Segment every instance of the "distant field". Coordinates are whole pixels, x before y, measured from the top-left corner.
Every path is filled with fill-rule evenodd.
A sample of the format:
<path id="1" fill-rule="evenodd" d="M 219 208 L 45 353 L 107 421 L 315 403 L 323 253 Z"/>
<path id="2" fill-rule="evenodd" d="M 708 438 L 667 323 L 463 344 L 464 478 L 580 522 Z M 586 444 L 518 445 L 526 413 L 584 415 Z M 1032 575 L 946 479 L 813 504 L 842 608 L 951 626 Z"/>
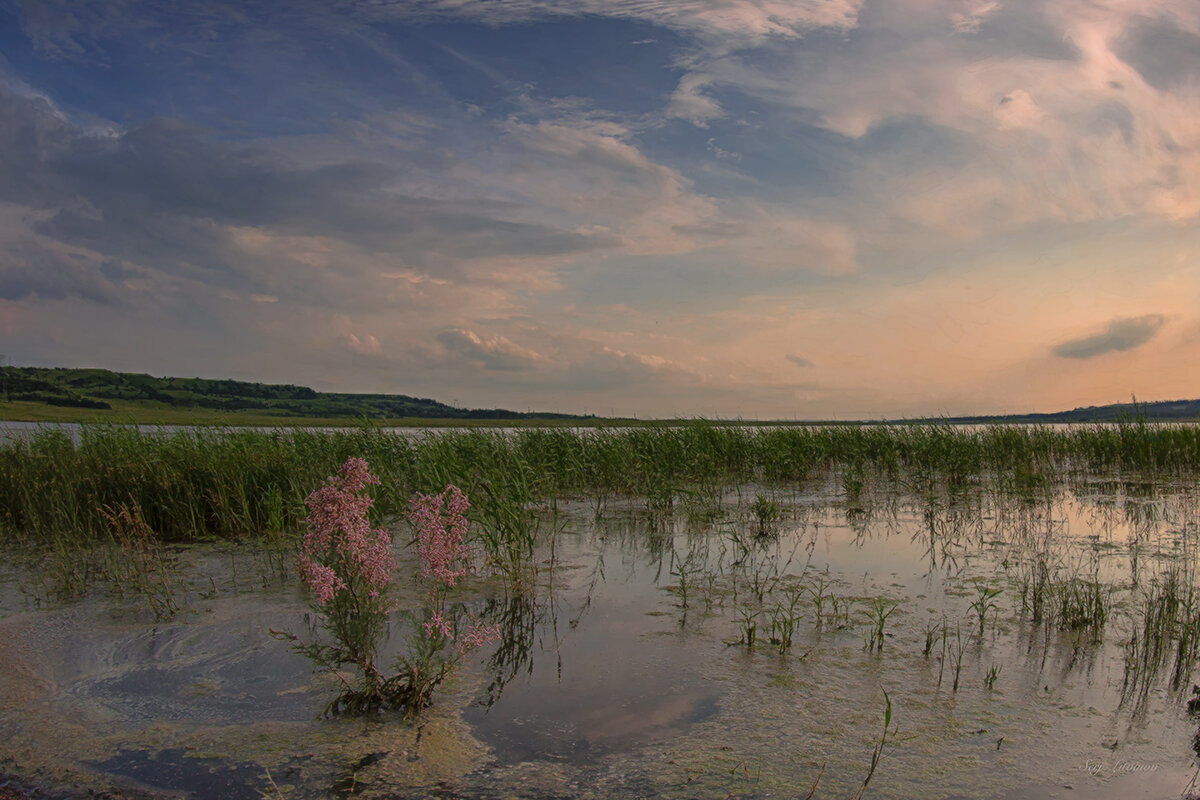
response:
<path id="1" fill-rule="evenodd" d="M 226 427 L 352 427 L 363 423 L 363 417 L 318 417 L 253 410 L 222 411 L 213 409 L 164 407 L 158 404 L 133 401 L 109 400 L 112 409 L 87 409 L 57 406 L 31 401 L 0 401 L 0 420 L 26 422 L 96 423 L 154 425 L 196 425 Z M 549 426 L 598 424 L 597 420 L 528 420 L 397 417 L 393 418 L 371 418 L 371 424 L 386 427 L 446 427 Z"/>

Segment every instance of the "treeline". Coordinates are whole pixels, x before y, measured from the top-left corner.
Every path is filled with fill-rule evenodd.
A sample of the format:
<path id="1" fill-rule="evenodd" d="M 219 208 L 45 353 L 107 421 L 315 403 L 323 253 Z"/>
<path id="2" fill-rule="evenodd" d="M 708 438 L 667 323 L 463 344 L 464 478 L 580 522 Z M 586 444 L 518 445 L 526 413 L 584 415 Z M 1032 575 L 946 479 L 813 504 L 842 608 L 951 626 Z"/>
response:
<path id="1" fill-rule="evenodd" d="M 112 401 L 135 402 L 143 405 L 187 409 L 192 408 L 225 411 L 254 411 L 280 415 L 322 418 L 360 418 L 381 419 L 412 418 L 479 420 L 510 419 L 584 419 L 566 414 L 509 411 L 505 409 L 461 409 L 429 399 L 403 395 L 332 393 L 318 392 L 308 387 L 286 384 L 268 384 L 222 379 L 162 377 L 97 369 L 14 367 L 0 367 L 0 391 L 7 400 L 26 401 L 90 409 L 110 409 Z"/>

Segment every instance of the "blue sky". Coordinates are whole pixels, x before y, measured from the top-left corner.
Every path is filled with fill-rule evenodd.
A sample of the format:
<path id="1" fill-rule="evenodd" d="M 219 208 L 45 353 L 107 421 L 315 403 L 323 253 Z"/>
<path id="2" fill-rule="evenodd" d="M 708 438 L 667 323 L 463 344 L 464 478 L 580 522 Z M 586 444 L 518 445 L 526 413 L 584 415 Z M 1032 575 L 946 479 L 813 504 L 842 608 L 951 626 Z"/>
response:
<path id="1" fill-rule="evenodd" d="M 409 393 L 472 406 L 666 416 L 861 418 L 1054 410 L 1088 404 L 1200 396 L 1200 6 L 1189 0 L 886 0 L 502 0 L 404 0 L 397 2 L 113 2 L 0 0 L 0 351 L 11 364 L 79 366 L 306 384 L 323 390 Z"/>

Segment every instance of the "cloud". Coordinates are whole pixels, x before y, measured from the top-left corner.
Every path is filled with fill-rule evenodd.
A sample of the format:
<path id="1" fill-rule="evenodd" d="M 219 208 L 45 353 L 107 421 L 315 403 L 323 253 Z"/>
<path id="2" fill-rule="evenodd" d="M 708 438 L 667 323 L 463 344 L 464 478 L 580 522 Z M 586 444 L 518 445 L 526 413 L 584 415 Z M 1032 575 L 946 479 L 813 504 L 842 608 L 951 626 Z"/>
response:
<path id="1" fill-rule="evenodd" d="M 850 227 L 839 222 L 812 219 L 799 210 L 752 201 L 727 201 L 717 206 L 710 217 L 676 229 L 731 263 L 759 271 L 799 271 L 828 276 L 846 276 L 859 271 L 856 237 Z"/>
<path id="2" fill-rule="evenodd" d="M 743 45 L 765 37 L 796 38 L 813 29 L 849 30 L 854 27 L 863 0 L 571 0 L 506 0 L 502 3 L 479 0 L 405 0 L 356 4 L 297 2 L 283 9 L 271 8 L 270 19 L 278 25 L 294 22 L 297 15 L 317 18 L 325 25 L 336 28 L 398 19 L 417 20 L 465 19 L 492 26 L 559 18 L 598 16 L 647 23 L 717 41 L 731 39 Z M 151 38 L 160 33 L 166 12 L 153 0 L 129 0 L 116 4 L 102 0 L 13 0 L 21 13 L 23 31 L 41 48 L 57 57 L 79 55 L 98 37 L 133 32 Z M 193 37 L 200 41 L 255 13 L 243 3 L 195 0 L 172 5 L 172 11 L 187 18 Z"/>
<path id="3" fill-rule="evenodd" d="M 1135 68 L 1140 76 L 1151 86 L 1160 91 L 1169 92 L 1179 90 L 1186 90 L 1200 79 L 1200 65 L 1195 54 L 1200 51 L 1200 34 L 1182 29 L 1163 18 L 1154 19 L 1144 19 L 1133 25 L 1114 42 L 1114 51 L 1121 59 Z"/>
<path id="4" fill-rule="evenodd" d="M 696 239 L 684 232 L 715 217 L 718 208 L 712 199 L 694 191 L 691 181 L 674 169 L 650 159 L 631 142 L 632 132 L 620 124 L 605 121 L 565 118 L 524 122 L 512 118 L 503 125 L 503 135 L 497 147 L 510 163 L 501 176 L 506 186 L 542 209 L 568 215 L 577 230 L 593 239 L 607 241 L 629 252 L 642 254 L 687 252 L 697 246 Z"/>
<path id="5" fill-rule="evenodd" d="M 104 229 L 119 223 L 195 227 L 196 223 L 266 228 L 353 241 L 357 246 L 388 252 L 404 247 L 417 262 L 424 253 L 468 259 L 499 255 L 545 255 L 592 249 L 586 236 L 511 219 L 519 210 L 485 200 L 458 200 L 413 196 L 395 191 L 399 165 L 350 160 L 315 166 L 283 162 L 259 148 L 224 143 L 206 132 L 161 119 L 137 128 L 102 147 L 79 148 L 50 165 L 61 181 L 90 203 Z M 69 217 L 59 222 L 60 234 L 90 236 L 94 233 L 77 231 L 83 221 Z M 198 243 L 187 242 L 188 251 L 196 251 Z"/>
<path id="6" fill-rule="evenodd" d="M 500 371 L 522 371 L 531 369 L 546 361 L 545 356 L 516 344 L 502 335 L 481 335 L 467 329 L 457 328 L 442 331 L 436 338 L 450 356 L 461 359 L 487 370 Z"/>
<path id="7" fill-rule="evenodd" d="M 0 299 L 12 301 L 29 300 L 63 300 L 69 298 L 77 298 L 104 304 L 114 304 L 118 294 L 113 283 L 105 273 L 113 274 L 111 266 L 106 270 L 104 266 L 83 254 L 58 247 L 48 246 L 33 237 L 25 237 L 15 241 L 3 242 L 4 254 L 0 261 Z"/>
<path id="8" fill-rule="evenodd" d="M 661 356 L 631 351 L 607 345 L 592 346 L 573 356 L 563 373 L 564 385 L 569 385 L 573 391 L 584 393 L 611 393 L 610 398 L 620 399 L 622 393 L 668 393 L 685 392 L 700 386 L 706 381 L 699 373 L 675 361 Z"/>
<path id="9" fill-rule="evenodd" d="M 764 45 L 761 51 L 734 53 L 691 66 L 692 73 L 703 75 L 707 92 L 737 93 L 851 140 L 852 168 L 841 176 L 883 229 L 893 219 L 902 227 L 915 223 L 953 238 L 997 233 L 1044 222 L 1082 222 L 1138 215 L 1180 221 L 1200 215 L 1200 147 L 1192 24 L 1197 15 L 1179 4 L 1063 3 L 1005 5 L 920 2 L 871 5 L 863 10 L 854 36 L 840 40 L 818 37 L 806 47 Z M 954 13 L 960 13 L 961 35 L 944 35 Z M 1163 89 L 1148 82 L 1135 66 L 1145 70 Z"/>
<path id="10" fill-rule="evenodd" d="M 1000 99 L 995 115 L 999 128 L 1003 130 L 1018 128 L 1034 128 L 1045 118 L 1043 113 L 1029 93 L 1022 89 L 1016 89 Z"/>
<path id="11" fill-rule="evenodd" d="M 855 27 L 864 0 L 578 0 L 566 3 L 549 0 L 505 0 L 504 4 L 482 0 L 429 0 L 422 3 L 405 3 L 378 6 L 374 12 L 384 17 L 392 16 L 436 18 L 446 16 L 465 18 L 492 25 L 518 23 L 538 19 L 574 16 L 600 16 L 644 22 L 691 34 L 722 46 L 746 46 L 767 37 L 794 39 L 811 30 L 826 29 L 845 31 Z"/>
<path id="12" fill-rule="evenodd" d="M 857 247 L 854 234 L 848 226 L 839 223 L 817 221 L 781 210 L 759 208 L 747 227 L 746 234 L 738 244 L 739 258 L 749 265 L 768 269 L 787 268 L 834 276 L 850 275 L 858 270 Z"/>
<path id="13" fill-rule="evenodd" d="M 376 357 L 383 354 L 382 346 L 375 336 L 367 334 L 361 337 L 353 333 L 347 333 L 339 338 L 339 344 L 353 354 Z"/>
<path id="14" fill-rule="evenodd" d="M 417 151 L 387 162 L 356 159 L 352 151 L 321 159 L 284 156 L 266 144 L 228 141 L 207 130 L 165 118 L 134 125 L 116 135 L 100 137 L 69 121 L 41 96 L 13 93 L 0 86 L 0 200 L 43 211 L 29 221 L 25 233 L 92 255 L 95 259 L 133 264 L 162 279 L 198 282 L 244 293 L 292 297 L 317 304 L 376 302 L 381 292 L 361 281 L 399 270 L 502 285 L 511 282 L 529 285 L 539 265 L 588 253 L 614 243 L 611 235 L 540 222 L 529 203 L 489 199 L 486 193 L 438 198 L 407 184 L 407 167 L 427 160 Z M 0 269 L 18 270 L 16 253 L 0 254 Z M 44 279 L 38 296 L 52 288 Z"/>
<path id="15" fill-rule="evenodd" d="M 132 369 L 226 372 L 471 399 L 472 405 L 544 406 L 558 401 L 673 412 L 823 409 L 818 415 L 924 413 L 937 398 L 966 397 L 1002 365 L 1035 360 L 1085 386 L 1107 386 L 1104 354 L 1141 345 L 1147 362 L 1183 356 L 1158 334 L 1167 320 L 1186 320 L 1196 262 L 1191 222 L 1200 216 L 1200 6 L 1191 0 L 886 0 L 504 0 L 426 0 L 323 4 L 303 0 L 274 11 L 230 0 L 12 0 L 23 29 L 0 64 L 0 314 L 11 344 L 45 358 L 121 359 Z M 1171 274 L 1183 283 L 1170 291 L 1155 284 Z M 821 374 L 821 386 L 786 382 Z M 1132 307 L 1161 313 L 1117 318 Z"/>
<path id="16" fill-rule="evenodd" d="M 1165 317 L 1159 314 L 1150 314 L 1137 317 L 1116 319 L 1110 322 L 1102 333 L 1068 341 L 1054 347 L 1051 353 L 1062 358 L 1087 359 L 1113 352 L 1130 350 L 1144 344 L 1153 338 L 1165 322 Z"/>
<path id="17" fill-rule="evenodd" d="M 702 90 L 711 83 L 711 78 L 698 74 L 689 74 L 681 78 L 678 86 L 672 95 L 664 113 L 669 118 L 685 119 L 698 127 L 706 128 L 709 121 L 723 116 L 724 112 L 719 103 Z"/>
<path id="18" fill-rule="evenodd" d="M 973 34 L 977 33 L 986 17 L 1000 8 L 1001 3 L 996 0 L 966 0 L 960 9 L 951 12 L 950 19 L 956 32 Z"/>

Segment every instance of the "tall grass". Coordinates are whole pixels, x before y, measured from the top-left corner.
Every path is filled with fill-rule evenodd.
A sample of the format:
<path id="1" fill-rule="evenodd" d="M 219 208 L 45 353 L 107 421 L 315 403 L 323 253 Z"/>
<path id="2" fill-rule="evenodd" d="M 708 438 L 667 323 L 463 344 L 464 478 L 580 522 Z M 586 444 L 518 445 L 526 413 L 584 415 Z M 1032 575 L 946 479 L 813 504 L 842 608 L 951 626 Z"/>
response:
<path id="1" fill-rule="evenodd" d="M 1177 693 L 1185 687 L 1200 656 L 1200 602 L 1192 576 L 1171 568 L 1153 579 L 1145 590 L 1141 607 L 1135 611 L 1132 635 L 1126 644 L 1125 667 L 1122 690 L 1122 703 L 1132 703 L 1135 709 L 1143 707 L 1159 676 L 1170 665 L 1170 689 Z"/>
<path id="2" fill-rule="evenodd" d="M 145 433 L 126 426 L 85 426 L 76 440 L 52 428 L 0 444 L 0 540 L 12 543 L 88 542 L 112 533 L 103 509 L 128 508 L 164 541 L 292 533 L 302 526 L 303 498 L 350 456 L 364 457 L 383 482 L 376 492 L 376 508 L 382 518 L 398 518 L 412 492 L 430 492 L 453 482 L 469 494 L 492 556 L 512 561 L 531 551 L 532 508 L 569 498 L 590 498 L 599 512 L 609 497 L 637 498 L 652 510 L 668 512 L 685 497 L 702 504 L 719 503 L 722 490 L 747 484 L 788 485 L 833 468 L 910 481 L 920 489 L 990 483 L 1021 491 L 1062 480 L 1072 473 L 1133 471 L 1187 476 L 1200 473 L 1200 427 L 1140 423 L 1072 428 L 990 426 L 971 428 L 941 424 L 766 428 L 727 426 L 701 422 L 628 428 L 435 431 L 411 438 L 368 427 L 342 431 L 191 429 Z"/>

